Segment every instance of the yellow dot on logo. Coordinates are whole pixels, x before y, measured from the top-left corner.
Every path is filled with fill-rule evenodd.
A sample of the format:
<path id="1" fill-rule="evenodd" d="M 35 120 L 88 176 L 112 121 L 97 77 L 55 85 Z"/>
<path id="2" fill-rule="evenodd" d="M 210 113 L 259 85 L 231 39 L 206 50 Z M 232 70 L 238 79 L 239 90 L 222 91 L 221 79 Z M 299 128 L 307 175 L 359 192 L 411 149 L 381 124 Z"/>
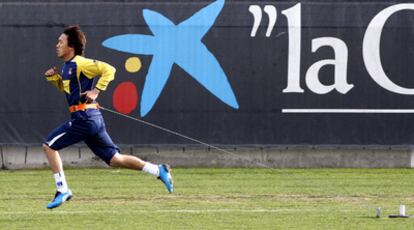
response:
<path id="1" fill-rule="evenodd" d="M 128 72 L 133 73 L 134 73 L 138 72 L 141 68 L 142 65 L 140 59 L 137 57 L 131 57 L 127 59 L 125 63 L 125 68 Z"/>

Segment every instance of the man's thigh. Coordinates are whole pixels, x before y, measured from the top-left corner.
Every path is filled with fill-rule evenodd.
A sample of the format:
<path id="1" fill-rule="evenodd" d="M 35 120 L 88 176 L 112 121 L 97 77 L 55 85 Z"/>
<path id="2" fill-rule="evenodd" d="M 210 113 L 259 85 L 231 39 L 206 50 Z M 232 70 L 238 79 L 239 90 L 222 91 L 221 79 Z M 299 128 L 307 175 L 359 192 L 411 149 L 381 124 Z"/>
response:
<path id="1" fill-rule="evenodd" d="M 94 153 L 96 155 L 99 157 L 109 165 L 112 158 L 116 153 L 120 153 L 120 151 L 119 147 L 115 145 L 106 130 L 103 123 L 102 123 L 102 127 L 98 133 L 92 137 L 89 138 L 85 140 L 85 142 L 88 146 Z"/>
<path id="2" fill-rule="evenodd" d="M 86 139 L 90 134 L 94 132 L 95 127 L 92 123 L 79 120 L 73 120 L 66 122 L 56 128 L 49 134 L 44 143 L 48 145 L 52 149 L 56 151 Z"/>

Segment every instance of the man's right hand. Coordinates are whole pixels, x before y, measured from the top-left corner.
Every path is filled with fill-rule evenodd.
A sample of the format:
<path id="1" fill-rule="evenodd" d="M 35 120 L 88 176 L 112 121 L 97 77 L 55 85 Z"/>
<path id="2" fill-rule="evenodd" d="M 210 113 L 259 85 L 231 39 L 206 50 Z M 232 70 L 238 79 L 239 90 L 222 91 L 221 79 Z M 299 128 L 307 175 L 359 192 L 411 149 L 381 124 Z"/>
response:
<path id="1" fill-rule="evenodd" d="M 58 68 L 54 67 L 49 69 L 45 72 L 45 76 L 48 77 L 52 76 L 56 74 L 58 74 L 57 69 Z"/>

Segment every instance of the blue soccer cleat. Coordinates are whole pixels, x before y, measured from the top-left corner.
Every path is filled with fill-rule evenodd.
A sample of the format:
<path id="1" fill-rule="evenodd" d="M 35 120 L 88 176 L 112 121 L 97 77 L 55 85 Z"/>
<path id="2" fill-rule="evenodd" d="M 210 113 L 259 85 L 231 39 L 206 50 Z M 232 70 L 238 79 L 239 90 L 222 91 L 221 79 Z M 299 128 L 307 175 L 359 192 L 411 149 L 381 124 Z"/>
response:
<path id="1" fill-rule="evenodd" d="M 54 198 L 52 202 L 50 202 L 47 206 L 48 209 L 52 209 L 57 207 L 61 205 L 63 203 L 70 200 L 72 198 L 72 194 L 71 190 L 69 190 L 65 193 L 62 193 L 57 191 Z"/>
<path id="2" fill-rule="evenodd" d="M 159 175 L 158 179 L 160 179 L 165 185 L 168 191 L 171 193 L 173 192 L 173 181 L 171 173 L 170 174 L 171 169 L 169 165 L 162 164 L 158 166 L 159 168 Z"/>

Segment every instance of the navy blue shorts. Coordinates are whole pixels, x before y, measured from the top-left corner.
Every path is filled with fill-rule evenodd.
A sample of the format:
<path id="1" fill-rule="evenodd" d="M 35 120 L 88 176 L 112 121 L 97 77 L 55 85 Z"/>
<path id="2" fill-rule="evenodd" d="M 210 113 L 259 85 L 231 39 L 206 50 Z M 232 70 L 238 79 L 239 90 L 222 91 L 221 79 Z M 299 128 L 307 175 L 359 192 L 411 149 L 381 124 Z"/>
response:
<path id="1" fill-rule="evenodd" d="M 104 121 L 102 116 L 95 116 L 93 117 L 89 117 L 86 119 L 72 119 L 69 121 L 64 123 L 52 131 L 48 136 L 44 143 L 48 145 L 52 149 L 57 151 L 61 149 L 81 141 L 84 141 L 91 150 L 99 157 L 109 165 L 112 158 L 115 154 L 120 152 L 120 149 L 113 142 L 108 134 L 106 130 Z"/>

